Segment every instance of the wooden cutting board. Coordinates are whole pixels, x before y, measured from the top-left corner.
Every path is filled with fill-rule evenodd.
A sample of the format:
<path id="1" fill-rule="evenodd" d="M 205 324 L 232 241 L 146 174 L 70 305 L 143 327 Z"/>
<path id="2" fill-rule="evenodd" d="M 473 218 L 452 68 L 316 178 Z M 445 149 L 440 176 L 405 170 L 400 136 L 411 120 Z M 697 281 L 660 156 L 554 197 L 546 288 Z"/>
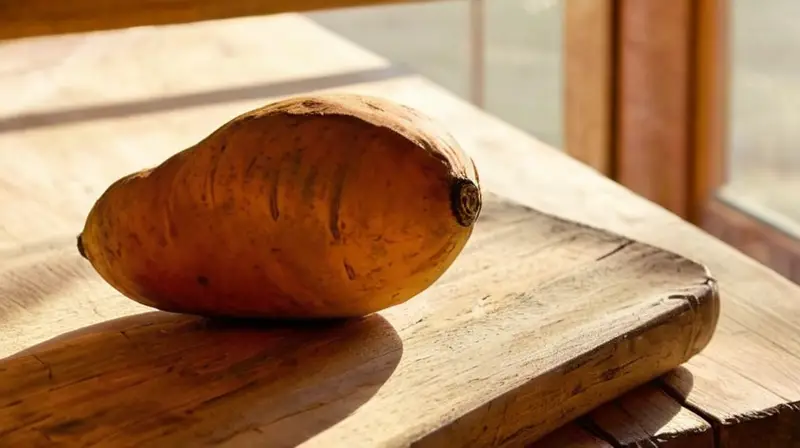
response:
<path id="1" fill-rule="evenodd" d="M 312 325 L 282 325 L 210 320 L 149 310 L 112 294 L 79 259 L 71 241 L 28 250 L 25 263 L 40 266 L 58 258 L 62 264 L 80 266 L 55 270 L 87 285 L 59 301 L 59 307 L 76 310 L 78 322 L 88 309 L 123 316 L 77 330 L 18 352 L 0 361 L 0 446 L 29 447 L 55 444 L 123 447 L 230 446 L 406 446 L 413 443 L 432 447 L 510 445 L 531 441 L 607 401 L 683 363 L 707 345 L 716 324 L 720 304 L 714 282 L 704 267 L 666 251 L 487 196 L 484 211 L 468 246 L 449 271 L 434 286 L 406 304 L 363 319 Z M 6 293 L 21 274 L 19 270 L 3 270 L 1 281 Z M 22 334 L 26 329 L 12 323 L 7 334 Z M 37 282 L 30 267 L 27 282 Z"/>

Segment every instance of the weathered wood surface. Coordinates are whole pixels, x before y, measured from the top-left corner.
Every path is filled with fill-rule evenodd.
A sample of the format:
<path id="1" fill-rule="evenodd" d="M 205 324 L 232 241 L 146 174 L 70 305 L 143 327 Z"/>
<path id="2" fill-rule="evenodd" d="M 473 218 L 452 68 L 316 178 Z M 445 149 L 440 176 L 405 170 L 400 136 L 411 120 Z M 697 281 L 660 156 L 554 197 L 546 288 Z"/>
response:
<path id="1" fill-rule="evenodd" d="M 800 359 L 792 354 L 800 352 L 800 288 L 701 231 L 530 136 L 474 108 L 426 80 L 415 76 L 399 76 L 387 61 L 329 33 L 294 14 L 154 29 L 137 29 L 3 44 L 0 48 L 0 93 L 5 100 L 0 107 L 0 149 L 3 153 L 3 204 L 12 199 L 32 207 L 25 214 L 0 206 L 0 248 L 3 277 L 16 279 L 13 283 L 0 282 L 0 329 L 6 354 L 87 325 L 142 312 L 110 291 L 101 304 L 73 299 L 102 286 L 89 281 L 66 282 L 62 279 L 86 277 L 85 269 L 64 253 L 40 263 L 35 254 L 42 250 L 65 251 L 73 242 L 75 226 L 98 193 L 95 181 L 114 179 L 133 165 L 147 166 L 176 149 L 192 144 L 208 131 L 201 123 L 215 123 L 273 96 L 349 84 L 347 90 L 388 96 L 418 108 L 444 121 L 477 162 L 486 189 L 546 212 L 596 225 L 679 253 L 708 265 L 720 284 L 723 300 L 718 328 L 708 348 L 688 362 L 685 369 L 665 376 L 660 404 L 671 397 L 705 421 L 684 418 L 688 414 L 671 405 L 654 406 L 646 415 L 630 414 L 625 433 L 606 422 L 592 418 L 632 397 L 645 397 L 650 389 L 638 389 L 551 435 L 543 441 L 578 440 L 585 446 L 620 445 L 623 434 L 669 434 L 671 439 L 694 438 L 711 424 L 720 447 L 787 447 L 797 443 Z M 89 149 L 113 158 L 116 163 L 99 165 L 89 157 L 76 166 L 69 164 L 69 155 Z M 253 41 L 252 35 L 270 36 L 269 45 Z M 510 410 L 505 419 L 523 419 Z M 26 170 L 9 175 L 24 162 Z M 652 437 L 641 445 L 661 443 Z"/>

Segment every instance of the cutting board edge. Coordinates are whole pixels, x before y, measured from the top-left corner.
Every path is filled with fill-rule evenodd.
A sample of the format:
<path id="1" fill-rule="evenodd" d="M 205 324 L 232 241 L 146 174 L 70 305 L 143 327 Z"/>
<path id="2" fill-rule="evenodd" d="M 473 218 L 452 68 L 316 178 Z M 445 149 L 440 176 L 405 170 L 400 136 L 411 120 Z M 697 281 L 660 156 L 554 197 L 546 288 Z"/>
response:
<path id="1" fill-rule="evenodd" d="M 505 392 L 473 409 L 455 418 L 450 422 L 412 436 L 410 441 L 406 437 L 399 445 L 420 447 L 465 446 L 464 443 L 497 446 L 515 446 L 533 443 L 564 424 L 578 418 L 636 388 L 656 379 L 682 365 L 701 352 L 708 344 L 715 330 L 719 314 L 719 295 L 716 280 L 710 279 L 684 295 L 667 297 L 668 300 L 683 300 L 683 304 L 670 312 L 658 315 L 634 331 L 616 337 L 552 368 L 546 372 Z M 564 377 L 571 372 L 578 372 L 581 367 L 597 359 L 607 362 L 599 376 L 609 378 L 598 384 L 611 390 L 603 390 L 589 397 L 597 397 L 571 409 L 571 412 L 553 411 L 556 418 L 548 420 L 549 426 L 523 426 L 507 436 L 500 436 L 508 420 L 525 414 L 525 409 L 515 412 L 509 409 L 514 406 L 526 407 L 525 396 L 539 396 L 547 394 L 535 390 L 543 377 L 557 385 L 548 391 L 557 390 Z M 671 341 L 675 333 L 669 330 L 678 324 L 686 329 L 678 334 L 684 338 L 672 351 L 669 362 L 663 362 L 663 353 L 653 354 L 646 358 L 637 358 L 631 361 L 624 351 L 617 350 L 633 336 L 643 340 L 663 338 Z M 494 438 L 485 441 L 482 434 L 471 440 L 461 440 L 463 434 L 474 432 L 468 429 L 476 426 L 475 421 L 478 417 L 484 420 L 500 419 Z M 639 364 L 650 359 L 658 361 L 649 369 L 637 370 Z M 572 399 L 588 390 L 581 387 L 571 388 Z M 399 440 L 390 441 L 386 446 L 394 446 Z M 498 409 L 502 409 L 502 415 L 495 415 Z M 528 403 L 527 408 L 536 406 Z M 615 359 L 620 362 L 608 362 Z M 632 371 L 625 374 L 626 369 Z"/>

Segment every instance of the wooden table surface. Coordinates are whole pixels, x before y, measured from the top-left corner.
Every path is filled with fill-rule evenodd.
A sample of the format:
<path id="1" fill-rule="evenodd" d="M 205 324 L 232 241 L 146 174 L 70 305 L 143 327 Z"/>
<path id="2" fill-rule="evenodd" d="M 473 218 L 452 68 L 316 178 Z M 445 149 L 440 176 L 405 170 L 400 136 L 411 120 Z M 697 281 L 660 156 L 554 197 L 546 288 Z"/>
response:
<path id="1" fill-rule="evenodd" d="M 119 172 L 90 163 L 79 168 L 90 178 L 114 179 L 132 165 L 151 166 L 158 151 L 137 152 L 140 145 L 157 145 L 169 153 L 192 144 L 207 133 L 209 123 L 219 123 L 270 98 L 319 89 L 341 89 L 387 96 L 420 109 L 444 122 L 475 160 L 487 190 L 537 209 L 604 228 L 667 249 L 706 264 L 721 285 L 722 313 L 717 332 L 707 349 L 677 370 L 603 406 L 537 442 L 535 446 L 579 446 L 784 447 L 800 445 L 800 356 L 800 289 L 744 255 L 524 133 L 484 113 L 423 78 L 398 69 L 384 59 L 334 35 L 296 14 L 274 16 L 8 42 L 0 45 L 0 150 L 6 173 L 0 179 L 2 191 L 28 199 L 30 220 L 11 207 L 0 207 L 0 269 L 5 279 L 12 275 L 30 299 L 22 303 L 0 282 L 0 356 L 5 356 L 78 327 L 141 311 L 137 306 L 107 308 L 75 309 L 58 297 L 79 295 L 88 286 L 57 282 L 71 270 L 87 268 L 68 263 L 29 267 L 30 273 L 20 272 L 17 263 L 35 250 L 62 246 L 85 217 L 74 210 L 87 210 L 98 193 L 92 186 L 52 169 L 13 171 L 20 166 L 45 166 L 44 160 L 67 160 L 66 153 L 86 145 L 110 144 L 126 159 Z M 199 122 L 196 133 L 170 134 L 170 127 L 189 128 Z M 130 134 L 129 140 L 119 138 L 119 128 Z M 69 138 L 77 131 L 86 141 Z M 23 187 L 34 183 L 40 187 L 33 191 Z M 503 415 L 510 421 L 520 416 Z"/>

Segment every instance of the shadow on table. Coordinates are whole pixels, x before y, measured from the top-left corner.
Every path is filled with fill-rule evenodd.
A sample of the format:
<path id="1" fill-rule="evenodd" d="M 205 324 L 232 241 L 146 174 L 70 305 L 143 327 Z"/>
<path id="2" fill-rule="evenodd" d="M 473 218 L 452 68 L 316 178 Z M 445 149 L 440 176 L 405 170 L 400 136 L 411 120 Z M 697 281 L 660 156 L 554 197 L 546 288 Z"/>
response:
<path id="1" fill-rule="evenodd" d="M 592 427 L 599 429 L 599 433 L 610 437 L 613 446 L 621 445 L 628 446 L 651 443 L 660 438 L 666 438 L 688 429 L 686 416 L 678 418 L 679 414 L 685 411 L 683 404 L 693 385 L 694 378 L 690 371 L 683 366 L 679 366 L 666 374 L 637 388 L 591 413 L 590 418 Z M 679 385 L 680 391 L 675 390 L 675 385 Z"/>
<path id="2" fill-rule="evenodd" d="M 691 391 L 694 385 L 694 377 L 690 370 L 684 366 L 679 366 L 666 374 L 660 378 L 660 384 L 663 384 L 664 389 L 674 398 L 682 403 L 685 402 Z"/>
<path id="3" fill-rule="evenodd" d="M 666 441 L 677 432 L 695 429 L 687 426 L 687 418 L 675 419 L 684 408 L 682 404 L 692 389 L 694 380 L 692 373 L 683 366 L 679 366 L 666 374 L 596 408 L 580 418 L 557 429 L 531 445 L 527 448 L 556 448 L 576 446 L 655 446 L 657 440 Z M 693 434 L 704 441 L 711 441 L 713 436 L 709 434 Z"/>
<path id="4" fill-rule="evenodd" d="M 378 314 L 359 319 L 310 323 L 272 323 L 209 319 L 163 312 L 151 312 L 117 319 L 69 333 L 38 345 L 0 361 L 0 446 L 33 446 L 44 441 L 111 446 L 150 445 L 157 437 L 159 446 L 214 445 L 235 439 L 244 446 L 295 446 L 347 417 L 370 399 L 393 373 L 402 355 L 402 341 L 390 324 Z"/>

